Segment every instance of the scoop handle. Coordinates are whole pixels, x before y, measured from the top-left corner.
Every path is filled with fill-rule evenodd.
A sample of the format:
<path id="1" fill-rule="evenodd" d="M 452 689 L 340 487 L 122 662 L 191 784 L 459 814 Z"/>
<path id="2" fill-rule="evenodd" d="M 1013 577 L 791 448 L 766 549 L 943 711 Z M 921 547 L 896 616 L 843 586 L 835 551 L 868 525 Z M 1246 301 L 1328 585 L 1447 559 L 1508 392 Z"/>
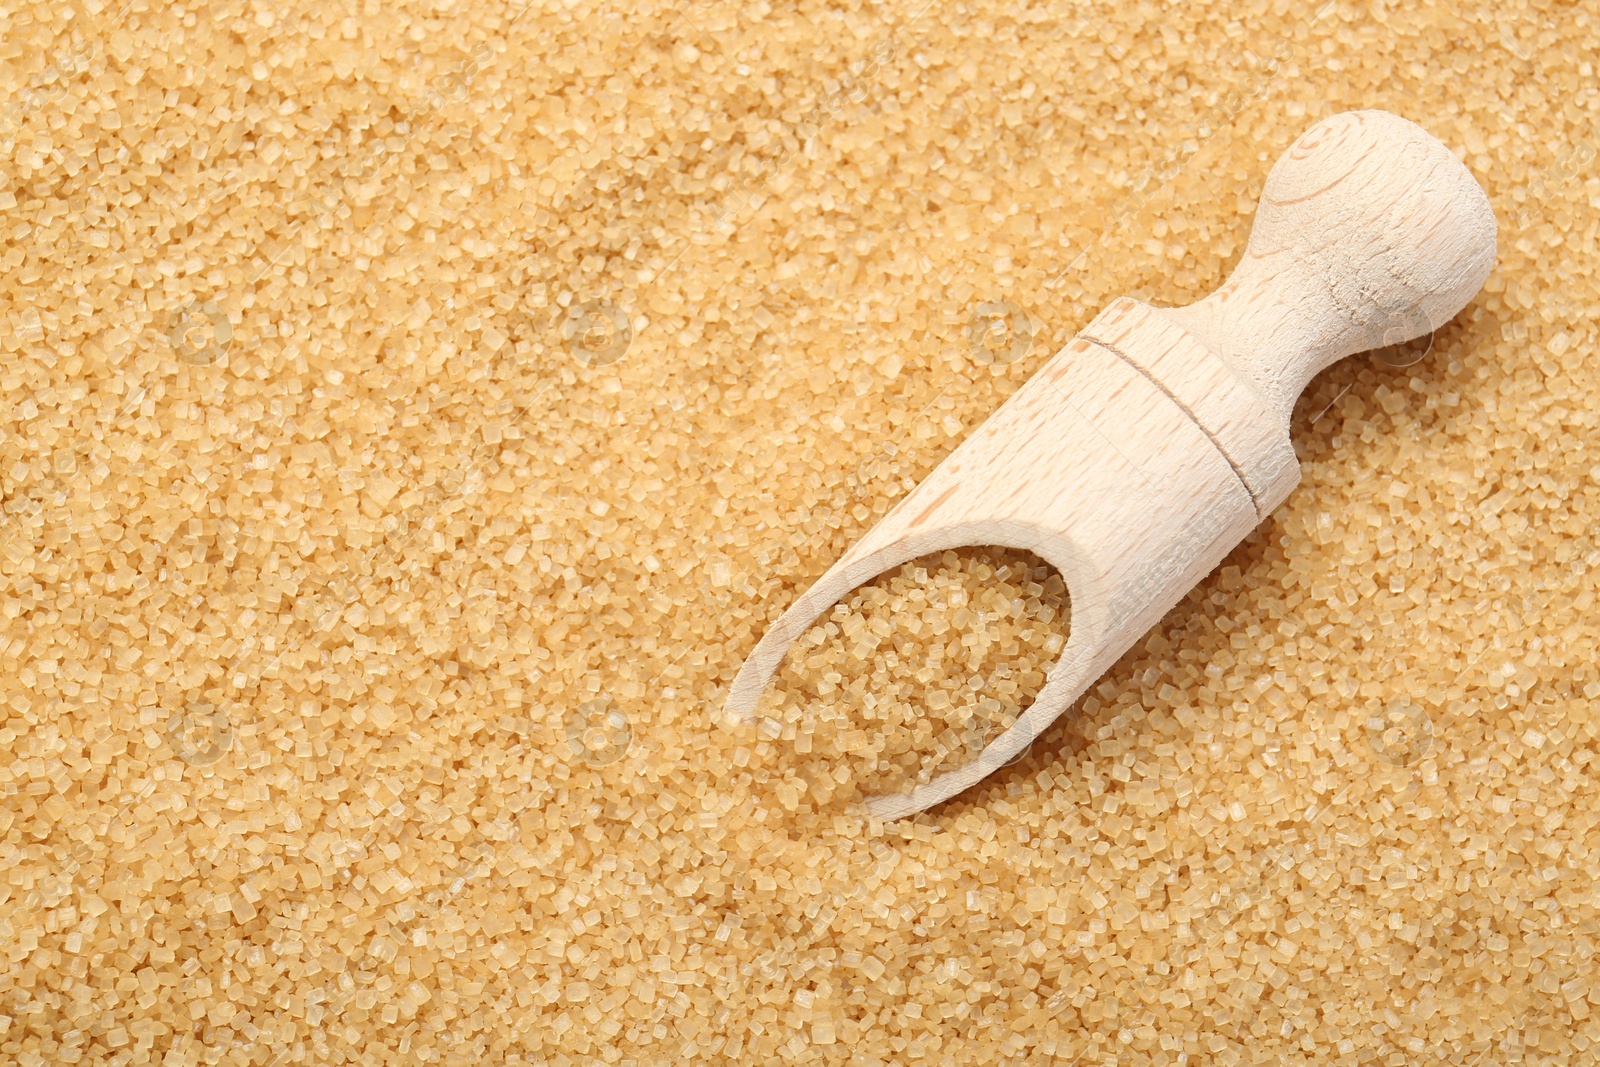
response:
<path id="1" fill-rule="evenodd" d="M 1480 289 L 1495 264 L 1497 224 L 1485 192 L 1453 152 L 1416 124 L 1385 111 L 1367 110 L 1335 114 L 1313 125 L 1293 143 L 1268 174 L 1244 257 L 1221 288 L 1196 304 L 1160 312 L 1230 363 L 1255 388 L 1286 427 L 1298 395 L 1316 374 L 1344 356 L 1425 336 L 1455 316 Z"/>

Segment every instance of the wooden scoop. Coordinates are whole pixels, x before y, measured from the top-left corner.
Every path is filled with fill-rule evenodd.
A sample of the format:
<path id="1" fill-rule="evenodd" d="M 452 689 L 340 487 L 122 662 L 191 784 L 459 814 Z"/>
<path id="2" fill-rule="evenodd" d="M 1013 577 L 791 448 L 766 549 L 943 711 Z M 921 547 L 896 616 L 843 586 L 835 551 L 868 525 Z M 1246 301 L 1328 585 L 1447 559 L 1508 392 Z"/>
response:
<path id="1" fill-rule="evenodd" d="M 972 785 L 1016 756 L 1289 495 L 1302 475 L 1288 430 L 1295 398 L 1316 374 L 1343 356 L 1424 336 L 1454 316 L 1479 291 L 1494 264 L 1497 226 L 1484 191 L 1452 152 L 1418 126 L 1385 111 L 1338 114 L 1317 123 L 1297 139 L 1268 175 L 1244 258 L 1220 290 L 1187 308 L 1159 308 L 1125 297 L 1112 302 L 791 606 L 757 644 L 731 686 L 726 713 L 747 720 L 792 642 L 851 589 L 924 553 L 991 544 L 1029 550 L 1059 569 L 1071 599 L 1070 637 L 1034 704 L 972 761 L 904 794 L 869 798 L 866 811 L 885 820 L 911 815 Z"/>

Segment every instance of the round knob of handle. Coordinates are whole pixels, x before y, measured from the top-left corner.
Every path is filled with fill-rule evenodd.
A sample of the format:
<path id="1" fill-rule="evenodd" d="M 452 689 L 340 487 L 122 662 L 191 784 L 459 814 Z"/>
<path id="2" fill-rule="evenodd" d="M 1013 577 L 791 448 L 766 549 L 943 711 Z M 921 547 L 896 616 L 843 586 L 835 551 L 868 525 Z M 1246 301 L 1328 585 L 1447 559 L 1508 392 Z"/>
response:
<path id="1" fill-rule="evenodd" d="M 1292 144 L 1268 174 L 1244 257 L 1222 287 L 1197 304 L 1161 312 L 1231 364 L 1258 389 L 1286 426 L 1299 393 L 1318 372 L 1344 356 L 1427 335 L 1456 315 L 1479 290 L 1492 269 L 1496 253 L 1497 222 L 1483 189 L 1452 151 L 1414 123 L 1385 111 L 1369 110 L 1336 114 L 1313 125 Z"/>

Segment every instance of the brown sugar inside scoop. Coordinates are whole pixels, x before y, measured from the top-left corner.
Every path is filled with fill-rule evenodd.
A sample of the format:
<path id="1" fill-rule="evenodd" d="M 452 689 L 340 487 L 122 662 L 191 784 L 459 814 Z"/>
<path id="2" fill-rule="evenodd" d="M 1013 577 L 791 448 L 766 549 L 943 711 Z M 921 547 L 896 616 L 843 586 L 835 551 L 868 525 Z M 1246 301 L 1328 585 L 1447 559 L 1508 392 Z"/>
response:
<path id="1" fill-rule="evenodd" d="M 1064 647 L 1069 606 L 1063 580 L 1046 561 L 1023 551 L 982 547 L 940 553 L 908 562 L 849 592 L 794 643 L 755 713 L 764 733 L 784 738 L 791 783 L 821 805 L 837 805 L 865 796 L 904 792 L 972 759 L 1005 730 L 1045 684 L 1047 668 Z M 792 809 L 802 794 L 779 796 Z"/>
<path id="2" fill-rule="evenodd" d="M 1289 495 L 1301 477 L 1288 429 L 1294 401 L 1313 376 L 1340 358 L 1427 334 L 1454 316 L 1480 289 L 1495 261 L 1496 222 L 1483 190 L 1451 151 L 1418 126 L 1385 111 L 1358 111 L 1324 118 L 1294 142 L 1268 175 L 1245 256 L 1221 289 L 1195 305 L 1164 310 L 1125 297 L 1112 302 L 794 603 L 756 645 L 732 684 L 725 711 L 748 720 L 792 642 L 852 589 L 911 559 L 952 548 L 989 545 L 1032 551 L 1058 570 L 1070 596 L 1070 637 L 1033 703 L 971 760 L 903 793 L 870 797 L 864 807 L 878 818 L 902 818 L 956 794 L 1014 758 Z"/>

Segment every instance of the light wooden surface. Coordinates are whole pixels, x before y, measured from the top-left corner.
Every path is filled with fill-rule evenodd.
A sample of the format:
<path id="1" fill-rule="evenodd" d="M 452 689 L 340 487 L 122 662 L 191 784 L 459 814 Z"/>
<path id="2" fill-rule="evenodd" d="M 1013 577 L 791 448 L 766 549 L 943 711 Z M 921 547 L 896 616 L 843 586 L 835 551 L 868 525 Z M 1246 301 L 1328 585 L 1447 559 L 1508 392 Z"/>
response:
<path id="1" fill-rule="evenodd" d="M 1419 127 L 1384 111 L 1359 111 L 1323 119 L 1297 139 L 1268 175 L 1246 254 L 1217 292 L 1190 307 L 1161 310 L 1124 297 L 1111 303 L 793 604 L 756 645 L 731 686 L 726 713 L 748 719 L 791 643 L 854 587 L 921 554 L 964 546 L 993 545 L 1030 550 L 1061 571 L 1072 607 L 1068 641 L 1033 704 L 974 760 L 904 794 L 871 798 L 865 808 L 879 818 L 902 818 L 956 794 L 1014 758 L 1289 495 L 1301 477 L 1287 428 L 1296 397 L 1316 373 L 1343 356 L 1420 336 L 1453 317 L 1480 289 L 1495 261 L 1496 223 L 1484 192 L 1452 152 Z"/>

